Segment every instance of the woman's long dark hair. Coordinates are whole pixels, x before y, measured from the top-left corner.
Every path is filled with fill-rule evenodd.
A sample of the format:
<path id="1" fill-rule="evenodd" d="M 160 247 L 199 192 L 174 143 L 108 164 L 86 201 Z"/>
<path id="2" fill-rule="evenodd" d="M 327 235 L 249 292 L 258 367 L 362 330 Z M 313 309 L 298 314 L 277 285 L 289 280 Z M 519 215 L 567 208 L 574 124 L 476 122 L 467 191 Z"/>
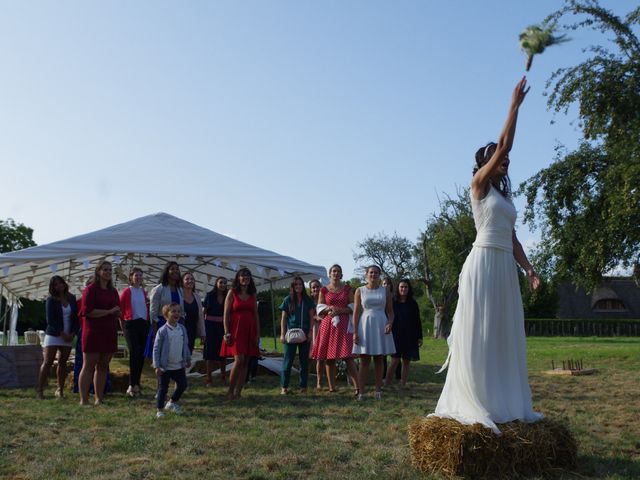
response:
<path id="1" fill-rule="evenodd" d="M 487 164 L 497 149 L 497 145 L 494 141 L 489 143 L 478 149 L 475 155 L 475 164 L 473 171 L 474 176 L 480 168 Z M 511 196 L 511 184 L 509 176 L 506 175 L 500 179 L 500 185 L 498 188 L 499 192 L 505 197 Z"/>
<path id="2" fill-rule="evenodd" d="M 64 293 L 64 297 L 68 297 L 69 293 L 69 288 L 67 283 L 64 279 L 64 278 L 58 275 L 55 275 L 51 277 L 49 284 L 49 295 L 52 297 L 57 298 L 57 293 L 55 290 L 55 284 L 56 282 L 60 282 L 64 284 L 65 288 Z"/>
<path id="3" fill-rule="evenodd" d="M 289 313 L 292 314 L 294 313 L 296 308 L 299 306 L 298 301 L 297 295 L 295 291 L 295 285 L 296 281 L 302 282 L 303 286 L 301 297 L 302 295 L 301 303 L 304 307 L 304 304 L 311 305 L 311 300 L 304 286 L 304 281 L 300 276 L 296 276 L 291 283 L 289 296 L 290 300 L 289 305 Z"/>
<path id="4" fill-rule="evenodd" d="M 223 280 L 227 280 L 225 276 L 220 276 L 215 279 L 215 280 L 213 288 L 211 289 L 209 293 L 213 298 L 217 298 L 218 292 L 219 291 L 217 285 L 218 281 L 222 279 Z M 228 292 L 228 285 L 227 288 L 224 292 L 226 294 L 227 290 Z"/>
<path id="5" fill-rule="evenodd" d="M 241 291 L 240 281 L 239 280 L 240 276 L 248 274 L 250 278 L 250 282 L 246 292 L 250 295 L 255 295 L 257 291 L 251 272 L 248 268 L 241 268 L 236 274 L 232 284 L 232 288 L 236 293 L 240 293 Z"/>
<path id="6" fill-rule="evenodd" d="M 413 300 L 413 288 L 409 279 L 408 278 L 404 278 L 399 281 L 397 285 L 395 298 L 398 302 L 401 298 L 399 288 L 401 283 L 406 283 L 408 287 L 408 293 L 407 291 L 406 301 L 408 302 L 412 300 Z"/>
<path id="7" fill-rule="evenodd" d="M 163 286 L 167 286 L 169 282 L 168 278 L 169 276 L 169 269 L 174 265 L 178 267 L 179 270 L 179 265 L 178 263 L 174 261 L 169 261 L 165 266 L 162 273 L 160 281 Z M 182 281 L 180 279 L 178 282 Z"/>

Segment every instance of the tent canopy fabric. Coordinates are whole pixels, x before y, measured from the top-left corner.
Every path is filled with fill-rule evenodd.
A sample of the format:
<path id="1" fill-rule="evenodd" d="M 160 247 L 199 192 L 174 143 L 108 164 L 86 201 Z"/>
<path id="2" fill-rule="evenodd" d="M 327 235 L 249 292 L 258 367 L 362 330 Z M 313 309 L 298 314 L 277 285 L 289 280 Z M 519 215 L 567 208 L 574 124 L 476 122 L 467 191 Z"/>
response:
<path id="1" fill-rule="evenodd" d="M 108 260 L 114 265 L 114 283 L 119 290 L 127 285 L 127 274 L 134 265 L 143 269 L 147 288 L 158 283 L 162 270 L 168 261 L 176 261 L 180 266 L 182 272 L 189 271 L 193 272 L 197 282 L 197 289 L 202 292 L 210 290 L 218 276 L 233 278 L 237 270 L 243 267 L 250 268 L 258 290 L 288 286 L 294 276 L 300 276 L 304 279 L 326 278 L 326 269 L 241 242 L 165 213 L 156 213 L 100 230 L 44 245 L 38 246 L 0 255 L 0 286 L 5 297 L 12 299 L 24 298 L 43 299 L 48 295 L 49 278 L 56 273 L 66 279 L 73 294 L 80 294 L 100 260 Z"/>

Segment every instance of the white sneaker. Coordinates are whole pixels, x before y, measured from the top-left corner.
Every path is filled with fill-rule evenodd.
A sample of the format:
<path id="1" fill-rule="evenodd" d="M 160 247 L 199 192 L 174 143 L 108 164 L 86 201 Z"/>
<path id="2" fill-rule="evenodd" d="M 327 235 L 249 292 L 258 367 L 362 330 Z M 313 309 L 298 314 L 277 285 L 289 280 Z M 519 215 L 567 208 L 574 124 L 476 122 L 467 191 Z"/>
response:
<path id="1" fill-rule="evenodd" d="M 156 416 L 157 419 L 161 418 L 165 416 L 165 412 L 163 411 L 157 411 Z"/>
<path id="2" fill-rule="evenodd" d="M 131 386 L 129 386 L 126 392 L 126 395 L 132 398 L 135 397 L 135 393 L 133 387 Z"/>
<path id="3" fill-rule="evenodd" d="M 176 414 L 180 414 L 182 413 L 182 409 L 180 405 L 169 400 L 165 405 L 165 409 L 169 410 L 175 413 Z"/>

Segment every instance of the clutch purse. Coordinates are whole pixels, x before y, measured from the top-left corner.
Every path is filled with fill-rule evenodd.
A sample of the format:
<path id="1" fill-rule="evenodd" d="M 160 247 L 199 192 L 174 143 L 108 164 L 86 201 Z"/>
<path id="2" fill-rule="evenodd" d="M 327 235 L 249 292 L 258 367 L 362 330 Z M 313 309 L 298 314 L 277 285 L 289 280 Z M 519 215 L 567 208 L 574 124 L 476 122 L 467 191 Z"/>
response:
<path id="1" fill-rule="evenodd" d="M 285 335 L 285 342 L 289 344 L 294 344 L 303 343 L 307 340 L 306 335 L 303 329 L 299 328 L 288 329 Z"/>

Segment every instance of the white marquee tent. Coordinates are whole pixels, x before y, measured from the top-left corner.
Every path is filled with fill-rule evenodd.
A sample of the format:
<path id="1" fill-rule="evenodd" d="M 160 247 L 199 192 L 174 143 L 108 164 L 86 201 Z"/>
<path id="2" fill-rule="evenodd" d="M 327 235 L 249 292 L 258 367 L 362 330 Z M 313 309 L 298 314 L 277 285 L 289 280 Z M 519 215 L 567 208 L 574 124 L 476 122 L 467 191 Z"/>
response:
<path id="1" fill-rule="evenodd" d="M 326 278 L 326 268 L 313 265 L 241 242 L 165 213 L 157 213 L 82 235 L 44 245 L 38 246 L 0 255 L 0 293 L 8 299 L 10 304 L 18 303 L 20 298 L 43 299 L 47 296 L 49 279 L 54 273 L 64 277 L 68 282 L 72 293 L 79 295 L 97 264 L 104 259 L 111 261 L 114 267 L 116 288 L 121 289 L 126 285 L 128 270 L 134 266 L 140 266 L 145 273 L 145 283 L 148 288 L 156 284 L 166 263 L 171 260 L 177 261 L 183 272 L 189 270 L 195 274 L 198 291 L 203 292 L 211 289 L 217 276 L 234 277 L 237 270 L 242 267 L 250 268 L 258 290 L 287 286 L 296 274 L 307 280 L 315 278 Z"/>

